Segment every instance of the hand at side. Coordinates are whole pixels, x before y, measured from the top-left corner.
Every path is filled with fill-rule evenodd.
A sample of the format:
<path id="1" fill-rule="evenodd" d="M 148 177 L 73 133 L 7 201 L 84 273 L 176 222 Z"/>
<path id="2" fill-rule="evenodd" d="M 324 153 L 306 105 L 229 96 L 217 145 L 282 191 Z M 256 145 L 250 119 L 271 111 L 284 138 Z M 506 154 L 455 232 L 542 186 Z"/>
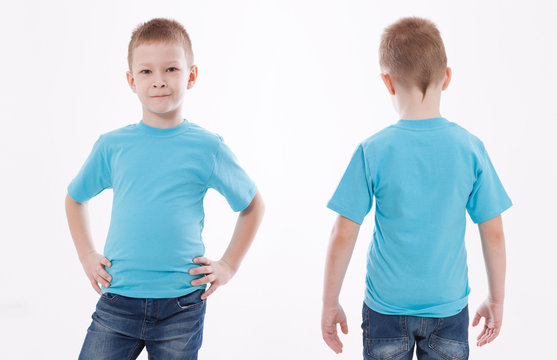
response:
<path id="1" fill-rule="evenodd" d="M 82 265 L 85 272 L 90 281 L 93 288 L 99 295 L 102 295 L 102 292 L 98 284 L 102 284 L 105 288 L 109 288 L 112 278 L 109 273 L 105 270 L 105 266 L 107 267 L 111 267 L 111 262 L 102 255 L 96 252 L 90 252 L 84 256 L 81 260 Z"/>
<path id="2" fill-rule="evenodd" d="M 190 275 L 197 275 L 204 274 L 205 276 L 191 281 L 191 286 L 197 286 L 210 283 L 210 287 L 202 294 L 201 299 L 205 299 L 217 290 L 221 286 L 227 283 L 234 275 L 236 271 L 224 260 L 213 261 L 205 257 L 198 257 L 193 259 L 193 263 L 203 264 L 205 265 L 194 268 L 189 271 Z"/>
<path id="3" fill-rule="evenodd" d="M 343 345 L 337 333 L 337 324 L 340 324 L 341 330 L 344 334 L 348 334 L 348 328 L 346 316 L 340 304 L 336 304 L 335 306 L 324 308 L 323 307 L 321 327 L 322 331 L 322 336 L 327 345 L 337 354 L 342 352 Z"/>

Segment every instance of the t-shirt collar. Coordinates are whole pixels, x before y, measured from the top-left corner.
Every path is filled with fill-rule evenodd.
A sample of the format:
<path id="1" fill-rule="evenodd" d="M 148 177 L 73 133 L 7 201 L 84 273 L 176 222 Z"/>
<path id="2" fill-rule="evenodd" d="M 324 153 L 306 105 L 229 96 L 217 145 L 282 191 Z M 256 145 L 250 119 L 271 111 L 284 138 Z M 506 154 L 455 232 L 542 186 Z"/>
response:
<path id="1" fill-rule="evenodd" d="M 395 125 L 403 128 L 416 129 L 431 129 L 443 127 L 447 126 L 450 122 L 448 120 L 442 117 L 435 117 L 437 118 L 432 118 L 413 120 L 400 119 Z"/>
<path id="2" fill-rule="evenodd" d="M 146 124 L 141 119 L 137 126 L 143 131 L 151 135 L 160 136 L 169 136 L 178 134 L 183 132 L 187 129 L 188 125 L 187 119 L 183 119 L 185 120 L 179 125 L 174 127 L 168 128 L 158 128 L 150 126 Z"/>

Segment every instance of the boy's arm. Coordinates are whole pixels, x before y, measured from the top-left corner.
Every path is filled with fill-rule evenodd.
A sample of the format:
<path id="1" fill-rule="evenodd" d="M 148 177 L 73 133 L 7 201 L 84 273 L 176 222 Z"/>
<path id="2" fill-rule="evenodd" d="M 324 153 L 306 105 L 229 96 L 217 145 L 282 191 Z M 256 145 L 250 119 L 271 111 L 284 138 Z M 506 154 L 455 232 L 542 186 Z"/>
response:
<path id="1" fill-rule="evenodd" d="M 95 291 L 100 295 L 102 295 L 98 282 L 107 288 L 110 286 L 111 277 L 103 266 L 111 267 L 110 261 L 100 254 L 95 251 L 90 233 L 87 208 L 87 203 L 80 203 L 75 201 L 67 193 L 65 201 L 65 205 L 68 223 L 75 247 L 78 253 L 79 259 L 90 282 Z"/>
<path id="2" fill-rule="evenodd" d="M 339 296 L 342 284 L 355 244 L 358 235 L 360 224 L 359 224 L 339 215 L 335 223 L 331 233 L 330 242 L 326 258 L 323 299 L 323 306 L 321 326 L 322 330 L 322 337 L 330 348 L 337 353 L 341 353 L 343 345 L 338 336 L 337 331 L 337 323 L 340 323 L 341 329 L 344 334 L 348 333 L 346 317 L 342 308 L 339 303 Z"/>
<path id="3" fill-rule="evenodd" d="M 483 330 L 477 338 L 477 345 L 482 346 L 494 340 L 498 335 L 500 331 L 502 323 L 505 286 L 506 257 L 504 236 L 501 215 L 478 224 L 481 239 L 484 258 L 488 277 L 489 293 L 488 298 L 480 305 L 472 322 L 472 326 L 477 326 L 483 316 L 485 321 Z"/>
<path id="4" fill-rule="evenodd" d="M 205 274 L 206 276 L 193 280 L 190 285 L 196 286 L 210 283 L 211 285 L 200 298 L 204 299 L 209 296 L 221 286 L 227 283 L 234 275 L 237 271 L 255 236 L 262 219 L 264 212 L 264 204 L 261 195 L 257 192 L 249 206 L 240 212 L 230 243 L 221 259 L 217 261 L 212 261 L 205 257 L 198 257 L 193 259 L 193 263 L 204 264 L 204 266 L 197 267 L 190 270 L 191 275 Z"/>

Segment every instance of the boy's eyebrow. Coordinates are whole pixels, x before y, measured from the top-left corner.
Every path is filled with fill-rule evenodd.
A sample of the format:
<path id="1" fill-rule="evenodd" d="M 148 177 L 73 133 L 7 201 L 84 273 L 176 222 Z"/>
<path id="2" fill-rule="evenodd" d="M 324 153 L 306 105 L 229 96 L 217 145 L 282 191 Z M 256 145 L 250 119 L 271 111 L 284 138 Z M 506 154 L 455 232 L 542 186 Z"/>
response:
<path id="1" fill-rule="evenodd" d="M 179 65 L 180 63 L 181 62 L 176 60 L 172 60 L 167 62 L 161 63 L 166 66 L 171 65 Z M 140 63 L 136 65 L 139 66 L 148 67 L 154 65 L 151 63 Z"/>

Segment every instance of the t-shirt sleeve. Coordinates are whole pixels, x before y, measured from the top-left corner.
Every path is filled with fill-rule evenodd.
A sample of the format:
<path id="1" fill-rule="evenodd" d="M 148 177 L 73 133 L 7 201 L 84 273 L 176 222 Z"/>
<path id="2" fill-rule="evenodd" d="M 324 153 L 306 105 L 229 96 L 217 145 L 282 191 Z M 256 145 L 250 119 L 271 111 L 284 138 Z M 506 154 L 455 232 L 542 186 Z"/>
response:
<path id="1" fill-rule="evenodd" d="M 257 191 L 257 187 L 244 170 L 239 164 L 237 159 L 228 146 L 219 137 L 219 144 L 214 159 L 214 169 L 208 181 L 207 187 L 215 189 L 226 198 L 227 202 L 234 211 L 240 211 L 245 209 L 252 201 Z"/>
<path id="2" fill-rule="evenodd" d="M 512 206 L 512 202 L 505 190 L 483 145 L 482 144 L 478 160 L 478 169 L 476 172 L 476 179 L 471 193 L 470 193 L 466 207 L 469 214 L 474 223 L 484 222 L 497 216 Z"/>
<path id="3" fill-rule="evenodd" d="M 355 151 L 347 168 L 335 192 L 327 205 L 328 208 L 349 219 L 359 224 L 361 224 L 366 216 L 372 208 L 373 191 L 372 184 L 366 164 L 366 160 L 363 148 L 361 145 Z"/>
<path id="4" fill-rule="evenodd" d="M 69 196 L 76 201 L 80 203 L 86 202 L 104 190 L 112 187 L 110 175 L 110 171 L 103 139 L 102 134 L 94 144 L 92 150 L 76 177 L 72 180 L 67 189 Z"/>

